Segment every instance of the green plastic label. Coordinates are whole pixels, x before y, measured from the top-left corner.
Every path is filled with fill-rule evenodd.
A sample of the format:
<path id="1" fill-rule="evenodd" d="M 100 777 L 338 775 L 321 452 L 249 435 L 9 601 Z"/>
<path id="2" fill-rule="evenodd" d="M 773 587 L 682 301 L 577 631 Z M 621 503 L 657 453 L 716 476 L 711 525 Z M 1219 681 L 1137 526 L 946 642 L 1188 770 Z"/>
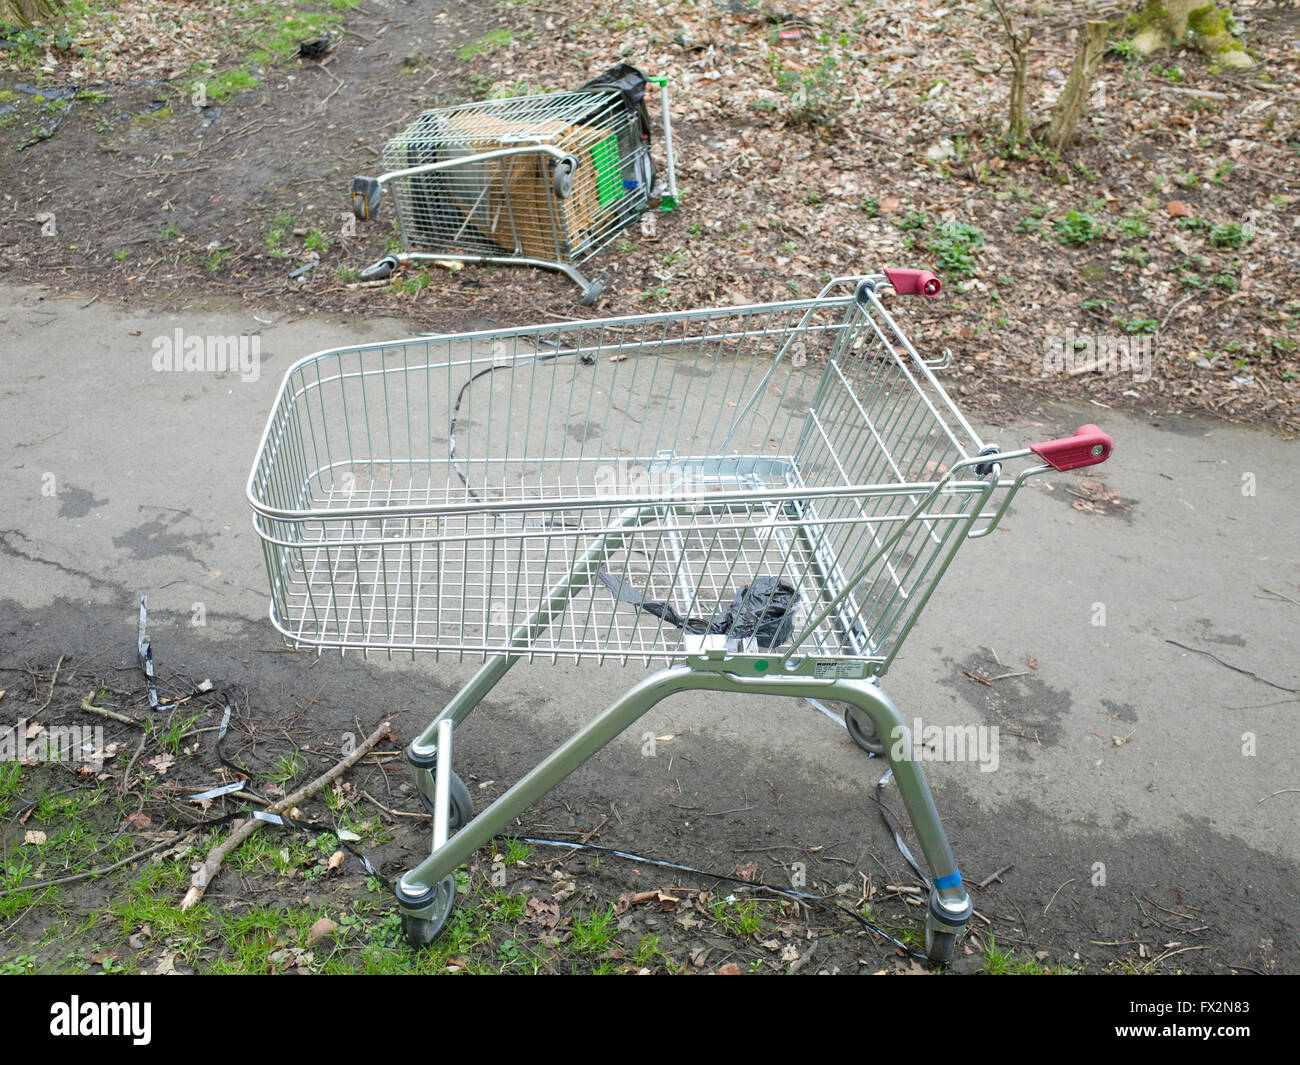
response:
<path id="1" fill-rule="evenodd" d="M 625 195 L 622 180 L 622 171 L 619 159 L 617 134 L 613 134 L 592 147 L 591 155 L 596 172 L 598 199 L 601 206 L 617 201 Z"/>

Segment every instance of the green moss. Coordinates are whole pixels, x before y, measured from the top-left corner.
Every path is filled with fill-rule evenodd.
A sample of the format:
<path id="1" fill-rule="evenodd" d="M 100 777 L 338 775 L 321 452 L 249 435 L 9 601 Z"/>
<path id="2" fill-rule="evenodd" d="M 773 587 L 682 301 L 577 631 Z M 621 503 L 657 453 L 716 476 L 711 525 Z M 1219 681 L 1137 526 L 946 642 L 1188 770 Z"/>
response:
<path id="1" fill-rule="evenodd" d="M 1188 16 L 1188 28 L 1197 34 L 1207 37 L 1213 37 L 1228 33 L 1229 28 L 1225 21 L 1225 15 L 1213 3 L 1204 7 L 1191 11 Z"/>

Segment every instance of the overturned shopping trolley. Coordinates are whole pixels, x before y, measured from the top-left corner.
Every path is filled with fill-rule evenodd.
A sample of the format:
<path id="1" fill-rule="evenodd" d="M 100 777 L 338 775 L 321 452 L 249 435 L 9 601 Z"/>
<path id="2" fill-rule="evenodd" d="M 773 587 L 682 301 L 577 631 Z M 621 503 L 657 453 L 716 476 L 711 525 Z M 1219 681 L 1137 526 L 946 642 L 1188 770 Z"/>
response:
<path id="1" fill-rule="evenodd" d="M 647 78 L 626 64 L 611 69 L 577 91 L 474 103 L 424 112 L 384 147 L 383 166 L 389 171 L 377 178 L 357 177 L 352 186 L 353 212 L 361 219 L 373 217 L 386 185 L 392 189 L 404 251 L 380 260 L 361 274 L 364 279 L 384 277 L 403 262 L 441 260 L 532 265 L 562 271 L 583 289 L 582 304 L 591 306 L 603 291 L 603 280 L 589 280 L 578 269 L 656 202 L 666 210 L 677 204 L 666 78 L 648 79 L 659 84 L 667 183 L 663 189 L 656 185 L 650 154 L 650 123 L 644 98 Z"/>
<path id="2" fill-rule="evenodd" d="M 1011 451 L 984 445 L 884 307 L 887 291 L 935 294 L 939 283 L 921 271 L 889 271 L 886 275 L 834 280 L 816 299 L 443 336 L 325 351 L 287 371 L 247 485 L 271 580 L 271 620 L 289 642 L 304 647 L 482 655 L 485 664 L 407 750 L 418 790 L 434 814 L 433 853 L 398 882 L 407 936 L 424 943 L 439 932 L 452 906 L 455 870 L 564 778 L 666 696 L 690 690 L 837 699 L 850 705 L 847 723 L 858 742 L 908 736 L 898 711 L 878 685 L 962 542 L 990 533 L 1027 476 L 1104 462 L 1112 441 L 1093 425 L 1063 439 Z M 453 730 L 520 658 L 660 665 L 480 812 L 451 766 Z M 884 745 L 933 881 L 926 923 L 928 956 L 947 961 L 973 910 L 919 764 L 909 743 Z M 1004 466 L 1033 456 L 1043 460 L 1007 477 Z"/>

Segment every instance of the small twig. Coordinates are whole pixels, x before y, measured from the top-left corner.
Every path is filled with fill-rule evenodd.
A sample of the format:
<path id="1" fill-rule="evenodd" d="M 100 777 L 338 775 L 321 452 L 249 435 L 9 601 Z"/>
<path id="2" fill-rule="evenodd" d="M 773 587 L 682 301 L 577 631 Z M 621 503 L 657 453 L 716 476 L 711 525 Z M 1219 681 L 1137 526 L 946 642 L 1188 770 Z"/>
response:
<path id="1" fill-rule="evenodd" d="M 1165 316 L 1159 327 L 1157 328 L 1156 333 L 1157 338 L 1163 331 L 1164 327 L 1168 322 L 1173 313 L 1182 305 L 1191 299 L 1194 293 L 1189 293 L 1173 305 Z"/>
<path id="2" fill-rule="evenodd" d="M 118 786 L 118 792 L 119 796 L 124 794 L 129 784 L 130 776 L 136 762 L 143 751 L 147 741 L 148 733 L 142 733 L 139 743 L 135 751 L 127 765 Z"/>
<path id="3" fill-rule="evenodd" d="M 1173 640 L 1166 639 L 1166 642 L 1182 649 L 1207 656 L 1229 669 L 1250 677 L 1267 685 L 1292 694 L 1300 694 L 1300 690 L 1288 688 L 1269 681 L 1248 670 L 1230 664 L 1207 651 L 1184 645 Z"/>
<path id="4" fill-rule="evenodd" d="M 1075 882 L 1076 878 L 1072 878 L 1062 884 L 1055 892 L 1047 905 L 1044 909 L 1043 913 L 1045 916 L 1061 890 L 1070 883 Z"/>
<path id="5" fill-rule="evenodd" d="M 1231 710 L 1237 710 L 1268 707 L 1296 702 L 1300 702 L 1300 699 L 1285 699 L 1259 704 L 1254 704 L 1232 705 L 1225 707 Z"/>
<path id="6" fill-rule="evenodd" d="M 1002 882 L 1002 875 L 1014 868 L 1015 863 L 1011 863 L 994 872 L 976 885 L 979 889 L 986 889 L 989 885 L 995 881 Z"/>
<path id="7" fill-rule="evenodd" d="M 119 722 L 141 728 L 145 728 L 147 723 L 139 721 L 135 719 L 108 709 L 95 706 L 92 702 L 95 693 L 93 690 L 81 703 L 80 708 L 85 711 L 97 714 Z"/>
<path id="8" fill-rule="evenodd" d="M 1258 801 L 1257 804 L 1261 804 L 1268 799 L 1279 794 L 1290 793 L 1300 793 L 1300 789 L 1292 788 L 1286 788 L 1275 792 L 1265 796 Z"/>
<path id="9" fill-rule="evenodd" d="M 365 790 L 361 790 L 360 795 L 384 812 L 393 817 L 400 817 L 416 819 L 429 819 L 432 815 L 426 812 L 409 812 L 392 810 L 376 799 Z"/>
<path id="10" fill-rule="evenodd" d="M 59 672 L 65 657 L 61 655 L 58 660 L 50 684 L 50 688 L 45 701 L 32 715 L 34 717 L 38 715 L 48 707 L 52 699 Z"/>
<path id="11" fill-rule="evenodd" d="M 1184 914 L 1167 909 L 1148 897 L 1144 900 L 1157 908 L 1169 914 L 1180 918 L 1189 920 L 1194 919 L 1191 915 Z"/>
<path id="12" fill-rule="evenodd" d="M 1270 595 L 1278 597 L 1294 604 L 1300 607 L 1300 602 L 1280 592 L 1260 586 L 1260 590 Z"/>
<path id="13" fill-rule="evenodd" d="M 1168 951 L 1153 959 L 1144 967 L 1148 969 L 1157 962 L 1174 955 L 1189 951 L 1198 950 L 1207 950 L 1212 948 L 1207 945 L 1198 945 L 1196 946 L 1190 946 Z"/>

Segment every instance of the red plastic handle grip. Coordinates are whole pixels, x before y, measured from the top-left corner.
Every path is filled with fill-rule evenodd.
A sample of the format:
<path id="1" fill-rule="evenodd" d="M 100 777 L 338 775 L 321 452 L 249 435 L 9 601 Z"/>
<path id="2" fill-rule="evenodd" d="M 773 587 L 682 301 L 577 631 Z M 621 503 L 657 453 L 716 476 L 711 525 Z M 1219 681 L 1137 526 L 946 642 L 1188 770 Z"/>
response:
<path id="1" fill-rule="evenodd" d="M 1113 442 L 1111 437 L 1094 424 L 1087 424 L 1077 429 L 1072 436 L 1047 442 L 1030 445 L 1030 449 L 1058 471 L 1065 471 L 1100 464 L 1109 458 L 1113 449 Z"/>
<path id="2" fill-rule="evenodd" d="M 942 286 L 938 278 L 928 271 L 912 269 L 892 269 L 886 268 L 884 272 L 890 283 L 900 295 L 922 295 L 933 298 L 939 295 Z"/>

